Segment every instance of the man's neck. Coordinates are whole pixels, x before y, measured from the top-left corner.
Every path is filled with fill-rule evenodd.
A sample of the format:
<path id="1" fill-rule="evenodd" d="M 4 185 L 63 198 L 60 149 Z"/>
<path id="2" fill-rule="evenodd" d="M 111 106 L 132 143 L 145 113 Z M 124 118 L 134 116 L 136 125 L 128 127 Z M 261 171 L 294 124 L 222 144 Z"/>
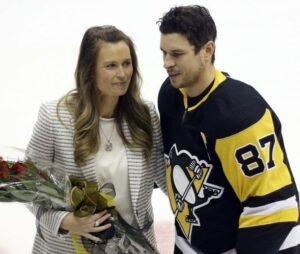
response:
<path id="1" fill-rule="evenodd" d="M 201 73 L 201 77 L 199 77 L 198 83 L 195 85 L 191 87 L 186 87 L 185 90 L 188 96 L 191 97 L 195 97 L 201 94 L 211 83 L 214 80 L 215 76 L 215 67 L 212 65 L 211 65 Z"/>

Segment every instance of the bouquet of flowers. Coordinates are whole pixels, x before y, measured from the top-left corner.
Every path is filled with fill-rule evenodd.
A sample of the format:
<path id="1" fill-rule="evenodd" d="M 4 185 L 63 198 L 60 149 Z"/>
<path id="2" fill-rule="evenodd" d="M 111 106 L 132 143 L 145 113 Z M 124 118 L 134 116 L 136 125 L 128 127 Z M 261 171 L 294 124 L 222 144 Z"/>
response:
<path id="1" fill-rule="evenodd" d="M 112 218 L 106 223 L 111 223 L 112 227 L 104 231 L 96 233 L 91 233 L 104 240 L 104 243 L 95 243 L 92 253 L 130 253 L 134 254 L 149 253 L 156 253 L 145 239 L 141 231 L 126 223 L 114 208 L 115 204 L 115 191 L 112 184 L 107 184 L 99 188 L 96 182 L 89 182 L 77 177 L 71 175 L 67 176 L 60 176 L 51 174 L 51 167 L 54 165 L 49 165 L 39 156 L 30 157 L 20 160 L 0 158 L 0 202 L 17 202 L 38 205 L 46 211 L 48 209 L 55 209 L 73 212 L 77 217 L 83 217 L 109 208 Z M 73 246 L 77 249 L 82 250 L 82 246 Z M 86 239 L 82 239 L 82 245 L 85 245 Z M 37 231 L 41 234 L 39 227 Z M 31 158 L 39 158 L 34 160 Z M 1 153 L 0 156 L 5 156 Z"/>

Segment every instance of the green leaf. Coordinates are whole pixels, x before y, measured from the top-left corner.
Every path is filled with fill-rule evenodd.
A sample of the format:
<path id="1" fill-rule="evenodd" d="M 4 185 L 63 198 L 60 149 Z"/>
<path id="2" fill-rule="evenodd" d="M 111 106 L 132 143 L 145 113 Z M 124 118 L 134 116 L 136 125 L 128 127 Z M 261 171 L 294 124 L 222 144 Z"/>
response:
<path id="1" fill-rule="evenodd" d="M 45 181 L 44 183 L 40 183 L 36 184 L 36 186 L 37 190 L 45 194 L 50 194 L 48 195 L 54 196 L 59 198 L 63 196 L 52 186 L 45 184 Z"/>
<path id="2" fill-rule="evenodd" d="M 18 199 L 14 201 L 16 201 L 21 200 L 19 201 L 31 202 L 37 198 L 38 194 L 35 192 L 30 191 L 26 190 L 13 190 L 9 192 L 11 193 L 10 194 L 14 197 Z"/>

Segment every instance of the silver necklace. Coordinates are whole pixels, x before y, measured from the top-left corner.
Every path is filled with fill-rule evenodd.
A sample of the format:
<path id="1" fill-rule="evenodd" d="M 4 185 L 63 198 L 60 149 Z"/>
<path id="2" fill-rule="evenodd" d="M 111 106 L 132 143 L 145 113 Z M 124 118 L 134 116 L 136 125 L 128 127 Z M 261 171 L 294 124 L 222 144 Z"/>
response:
<path id="1" fill-rule="evenodd" d="M 112 135 L 115 127 L 115 123 L 113 126 L 112 130 L 110 134 L 110 136 L 108 139 L 107 137 L 101 126 L 101 123 L 100 125 L 100 129 L 102 132 L 105 138 L 105 151 L 112 151 L 112 147 L 113 149 L 111 141 Z"/>

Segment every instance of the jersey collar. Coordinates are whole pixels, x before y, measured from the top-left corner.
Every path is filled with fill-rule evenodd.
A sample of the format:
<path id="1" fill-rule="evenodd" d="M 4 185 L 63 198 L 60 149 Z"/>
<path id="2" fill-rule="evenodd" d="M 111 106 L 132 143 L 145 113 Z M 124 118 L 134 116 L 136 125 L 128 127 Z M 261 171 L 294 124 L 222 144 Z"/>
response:
<path id="1" fill-rule="evenodd" d="M 199 106 L 205 101 L 206 101 L 209 96 L 221 83 L 227 79 L 225 75 L 221 72 L 219 70 L 215 70 L 215 77 L 214 82 L 210 90 L 199 102 L 194 105 L 190 107 L 188 107 L 188 96 L 185 90 L 186 89 L 181 88 L 179 89 L 182 94 L 183 94 L 184 106 L 186 110 L 187 111 L 191 111 L 198 107 Z"/>

